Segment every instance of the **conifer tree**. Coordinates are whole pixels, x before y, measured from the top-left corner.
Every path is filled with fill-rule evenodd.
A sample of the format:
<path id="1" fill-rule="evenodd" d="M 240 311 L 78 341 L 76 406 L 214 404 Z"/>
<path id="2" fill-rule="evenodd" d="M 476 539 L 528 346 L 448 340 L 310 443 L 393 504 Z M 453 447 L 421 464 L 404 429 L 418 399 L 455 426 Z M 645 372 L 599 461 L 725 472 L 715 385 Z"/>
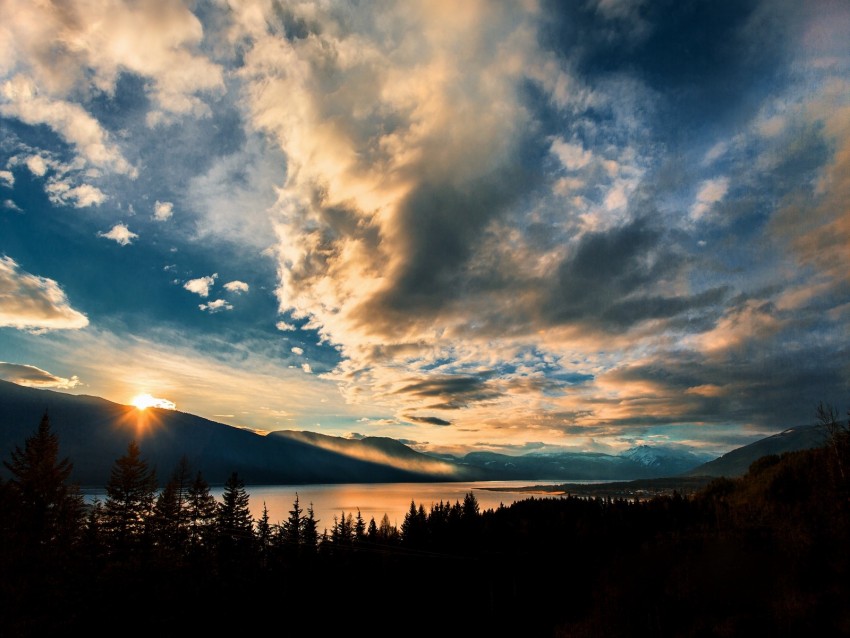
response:
<path id="1" fill-rule="evenodd" d="M 303 509 L 300 507 L 299 496 L 296 492 L 293 504 L 293 509 L 289 511 L 289 518 L 284 522 L 282 532 L 283 533 L 282 540 L 284 545 L 290 551 L 296 551 L 303 543 L 304 518 Z"/>
<path id="2" fill-rule="evenodd" d="M 157 498 L 153 513 L 153 522 L 157 545 L 167 551 L 177 551 L 184 546 L 188 533 L 188 494 L 190 487 L 190 476 L 188 460 L 184 455 L 179 462 L 168 482 Z"/>
<path id="3" fill-rule="evenodd" d="M 152 513 L 155 493 L 157 485 L 155 473 L 141 457 L 140 449 L 136 441 L 130 441 L 126 454 L 115 461 L 106 490 L 107 495 L 104 516 L 104 527 L 111 545 L 119 552 L 139 546 L 146 535 L 148 523 Z"/>
<path id="4" fill-rule="evenodd" d="M 83 501 L 78 487 L 69 483 L 69 478 L 73 468 L 72 464 L 67 458 L 59 460 L 59 438 L 51 431 L 49 417 L 46 411 L 35 434 L 25 440 L 24 448 L 17 447 L 12 451 L 10 461 L 4 463 L 12 475 L 9 485 L 17 512 L 14 523 L 21 532 L 26 543 L 35 546 L 73 541 L 80 527 L 84 514 Z"/>
<path id="5" fill-rule="evenodd" d="M 303 521 L 303 531 L 302 535 L 303 547 L 308 554 L 315 553 L 319 542 L 318 527 L 319 520 L 315 518 L 313 503 L 311 502 L 307 510 L 307 514 Z"/>
<path id="6" fill-rule="evenodd" d="M 222 497 L 222 502 L 217 505 L 216 523 L 220 555 L 225 562 L 244 559 L 253 546 L 253 521 L 249 506 L 249 496 L 245 489 L 243 481 L 239 478 L 237 473 L 233 472 L 225 485 Z"/>
<path id="7" fill-rule="evenodd" d="M 378 529 L 373 515 L 370 519 L 366 535 L 369 541 L 372 542 L 377 542 L 378 538 Z"/>
<path id="8" fill-rule="evenodd" d="M 362 543 L 366 538 L 366 525 L 364 520 L 358 507 L 357 515 L 355 521 L 353 532 L 354 532 L 354 540 L 358 543 Z"/>
<path id="9" fill-rule="evenodd" d="M 264 565 L 267 564 L 273 541 L 273 537 L 272 532 L 273 528 L 270 522 L 267 505 L 264 501 L 262 516 L 256 522 L 256 535 L 257 545 L 261 555 L 261 559 Z"/>
<path id="10" fill-rule="evenodd" d="M 187 495 L 187 518 L 189 545 L 195 551 L 205 548 L 210 548 L 214 535 L 217 507 L 216 499 L 211 495 L 209 485 L 199 471 L 189 489 Z"/>

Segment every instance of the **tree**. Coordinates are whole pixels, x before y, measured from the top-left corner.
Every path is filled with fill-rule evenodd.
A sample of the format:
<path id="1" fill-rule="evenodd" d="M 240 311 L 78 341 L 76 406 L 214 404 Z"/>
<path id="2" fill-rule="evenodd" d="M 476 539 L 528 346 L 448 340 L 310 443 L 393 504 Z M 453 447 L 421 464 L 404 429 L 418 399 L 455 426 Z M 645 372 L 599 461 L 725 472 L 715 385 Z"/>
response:
<path id="1" fill-rule="evenodd" d="M 396 526 L 391 523 L 387 514 L 385 513 L 382 518 L 378 531 L 378 536 L 381 541 L 385 543 L 392 543 L 399 539 L 399 531 Z"/>
<path id="2" fill-rule="evenodd" d="M 479 515 L 479 504 L 476 498 L 472 492 L 469 492 L 465 494 L 462 506 L 462 518 L 469 519 L 473 519 Z"/>
<path id="3" fill-rule="evenodd" d="M 423 544 L 427 533 L 427 519 L 424 511 L 424 507 L 417 508 L 415 502 L 412 500 L 408 511 L 405 516 L 401 529 L 401 536 L 405 544 L 416 546 Z"/>
<path id="4" fill-rule="evenodd" d="M 378 529 L 373 515 L 370 520 L 366 534 L 369 541 L 375 543 L 378 539 Z"/>
<path id="5" fill-rule="evenodd" d="M 216 524 L 220 557 L 225 562 L 236 562 L 246 558 L 253 545 L 253 519 L 250 512 L 249 503 L 249 496 L 245 489 L 243 481 L 239 478 L 237 473 L 233 472 L 225 485 L 222 497 L 222 502 L 217 505 Z"/>
<path id="6" fill-rule="evenodd" d="M 364 520 L 358 507 L 354 528 L 354 540 L 358 543 L 362 543 L 366 538 L 366 525 Z"/>
<path id="7" fill-rule="evenodd" d="M 32 546 L 39 546 L 73 541 L 79 531 L 84 514 L 83 500 L 78 487 L 68 482 L 74 465 L 67 458 L 59 460 L 59 438 L 51 431 L 48 413 L 45 412 L 35 434 L 25 440 L 24 448 L 16 447 L 11 454 L 10 461 L 4 463 L 12 475 L 9 485 L 17 511 L 16 524 L 26 543 Z"/>
<path id="8" fill-rule="evenodd" d="M 303 535 L 304 521 L 303 510 L 300 506 L 299 497 L 296 492 L 293 504 L 293 509 L 289 511 L 289 517 L 283 525 L 282 534 L 282 540 L 284 545 L 290 551 L 297 551 L 303 542 Z"/>
<path id="9" fill-rule="evenodd" d="M 142 458 L 138 444 L 133 439 L 128 445 L 127 453 L 115 461 L 106 490 L 107 495 L 104 514 L 104 527 L 111 546 L 118 551 L 122 552 L 139 546 L 146 535 L 148 523 L 152 513 L 157 483 L 155 473 Z"/>
<path id="10" fill-rule="evenodd" d="M 190 487 L 189 478 L 189 466 L 187 458 L 183 455 L 167 484 L 158 496 L 153 512 L 153 524 L 156 542 L 160 548 L 168 552 L 176 552 L 184 548 L 188 533 L 188 495 Z"/>
<path id="11" fill-rule="evenodd" d="M 272 526 L 269 519 L 268 508 L 264 501 L 262 516 L 256 522 L 256 537 L 258 546 L 264 566 L 268 563 L 268 558 L 272 545 Z"/>
<path id="12" fill-rule="evenodd" d="M 211 494 L 209 485 L 199 471 L 189 489 L 187 495 L 187 519 L 189 547 L 195 551 L 210 548 L 214 534 L 217 509 L 217 503 Z"/>
<path id="13" fill-rule="evenodd" d="M 317 546 L 319 541 L 318 528 L 318 521 L 315 517 L 313 503 L 311 502 L 307 510 L 307 514 L 304 520 L 302 539 L 304 549 L 307 553 L 312 554 L 316 552 Z"/>

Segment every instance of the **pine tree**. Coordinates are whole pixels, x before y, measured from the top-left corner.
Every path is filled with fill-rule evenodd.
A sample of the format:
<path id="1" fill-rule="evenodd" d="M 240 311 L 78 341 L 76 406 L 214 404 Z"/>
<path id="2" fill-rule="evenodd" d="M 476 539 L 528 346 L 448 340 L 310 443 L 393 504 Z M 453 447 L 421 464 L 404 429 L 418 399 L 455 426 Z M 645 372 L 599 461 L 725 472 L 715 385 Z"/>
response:
<path id="1" fill-rule="evenodd" d="M 370 519 L 366 535 L 369 541 L 375 543 L 378 539 L 378 529 L 373 515 Z"/>
<path id="2" fill-rule="evenodd" d="M 319 542 L 318 531 L 318 521 L 315 517 L 313 503 L 311 502 L 307 510 L 307 514 L 303 521 L 303 528 L 302 539 L 303 547 L 306 553 L 311 554 L 315 553 Z"/>
<path id="3" fill-rule="evenodd" d="M 289 511 L 289 517 L 283 525 L 283 533 L 282 540 L 284 545 L 290 552 L 297 551 L 303 542 L 303 535 L 304 521 L 303 510 L 300 506 L 299 497 L 296 492 L 293 504 L 293 509 Z"/>
<path id="4" fill-rule="evenodd" d="M 366 538 L 366 525 L 364 520 L 358 507 L 357 515 L 355 520 L 354 529 L 354 539 L 356 543 L 362 543 Z"/>
<path id="5" fill-rule="evenodd" d="M 104 515 L 104 526 L 110 545 L 120 553 L 139 546 L 146 536 L 148 524 L 151 518 L 157 484 L 155 473 L 142 458 L 138 444 L 131 440 L 126 454 L 115 461 L 109 481 L 106 487 L 107 496 Z"/>
<path id="6" fill-rule="evenodd" d="M 477 517 L 479 514 L 479 504 L 476 498 L 472 492 L 470 492 L 465 495 L 462 506 L 462 518 L 466 518 L 468 519 Z"/>
<path id="7" fill-rule="evenodd" d="M 246 491 L 243 483 L 235 471 L 228 479 L 223 492 L 222 502 L 217 505 L 216 523 L 220 556 L 225 563 L 244 559 L 253 547 L 253 521 L 249 506 L 249 496 Z"/>
<path id="8" fill-rule="evenodd" d="M 156 542 L 160 548 L 167 552 L 175 552 L 184 547 L 188 534 L 188 517 L 189 467 L 187 458 L 183 456 L 174 471 L 169 481 L 159 495 L 155 504 L 153 514 L 153 523 Z"/>
<path id="9" fill-rule="evenodd" d="M 67 458 L 59 460 L 59 439 L 51 430 L 48 415 L 46 411 L 35 434 L 25 440 L 23 451 L 19 446 L 12 451 L 10 461 L 4 463 L 12 475 L 9 485 L 17 510 L 15 525 L 21 531 L 24 541 L 31 546 L 39 546 L 70 543 L 74 540 L 80 528 L 84 513 L 83 500 L 78 487 L 68 482 L 73 466 Z"/>
<path id="10" fill-rule="evenodd" d="M 187 495 L 187 518 L 189 546 L 194 551 L 211 548 L 214 536 L 217 508 L 217 503 L 211 494 L 209 485 L 204 479 L 200 471 L 198 472 L 194 481 L 189 488 Z"/>
<path id="11" fill-rule="evenodd" d="M 273 544 L 272 529 L 270 522 L 267 505 L 264 501 L 262 516 L 256 522 L 256 535 L 257 545 L 261 555 L 261 559 L 264 565 L 268 564 L 269 555 Z"/>

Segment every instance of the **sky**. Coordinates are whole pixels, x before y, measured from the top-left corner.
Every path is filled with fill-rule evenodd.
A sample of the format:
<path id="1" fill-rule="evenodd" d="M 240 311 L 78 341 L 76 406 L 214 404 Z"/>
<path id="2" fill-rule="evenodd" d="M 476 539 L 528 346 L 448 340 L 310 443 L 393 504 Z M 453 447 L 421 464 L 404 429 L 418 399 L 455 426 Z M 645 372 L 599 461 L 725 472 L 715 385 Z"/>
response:
<path id="1" fill-rule="evenodd" d="M 846 411 L 850 380 L 850 4 L 843 1 L 449 1 L 81 0 L 66 2 L 3 0 L 0 30 L 0 379 L 128 403 L 141 392 L 212 420 L 257 430 L 304 429 L 340 436 L 389 435 L 424 451 L 619 451 L 640 443 L 720 453 L 794 425 L 813 423 L 819 401 Z"/>

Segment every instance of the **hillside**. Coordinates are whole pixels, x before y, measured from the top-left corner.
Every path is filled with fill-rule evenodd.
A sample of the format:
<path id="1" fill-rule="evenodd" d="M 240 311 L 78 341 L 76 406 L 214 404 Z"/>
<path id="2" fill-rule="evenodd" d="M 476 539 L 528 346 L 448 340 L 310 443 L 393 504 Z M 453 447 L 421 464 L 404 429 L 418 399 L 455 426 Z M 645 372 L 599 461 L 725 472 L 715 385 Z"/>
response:
<path id="1" fill-rule="evenodd" d="M 102 486 L 107 483 L 113 462 L 124 454 L 131 439 L 137 440 L 144 456 L 157 471 L 160 481 L 165 481 L 184 453 L 194 468 L 200 470 L 211 484 L 223 483 L 232 471 L 237 471 L 246 484 L 281 484 L 420 481 L 436 479 L 422 469 L 408 470 L 382 462 L 353 457 L 291 437 L 261 435 L 178 411 L 149 408 L 142 412 L 133 407 L 114 403 L 101 398 L 34 389 L 0 381 L 0 457 L 7 460 L 11 451 L 34 432 L 45 409 L 49 412 L 52 428 L 59 438 L 61 454 L 70 458 L 74 464 L 73 480 L 85 486 Z"/>
<path id="2" fill-rule="evenodd" d="M 714 476 L 739 477 L 745 474 L 752 463 L 762 457 L 773 454 L 780 455 L 784 453 L 815 448 L 823 445 L 826 441 L 826 434 L 821 426 L 813 425 L 790 427 L 779 433 L 731 451 L 714 460 L 703 464 L 685 473 L 686 476 Z"/>

